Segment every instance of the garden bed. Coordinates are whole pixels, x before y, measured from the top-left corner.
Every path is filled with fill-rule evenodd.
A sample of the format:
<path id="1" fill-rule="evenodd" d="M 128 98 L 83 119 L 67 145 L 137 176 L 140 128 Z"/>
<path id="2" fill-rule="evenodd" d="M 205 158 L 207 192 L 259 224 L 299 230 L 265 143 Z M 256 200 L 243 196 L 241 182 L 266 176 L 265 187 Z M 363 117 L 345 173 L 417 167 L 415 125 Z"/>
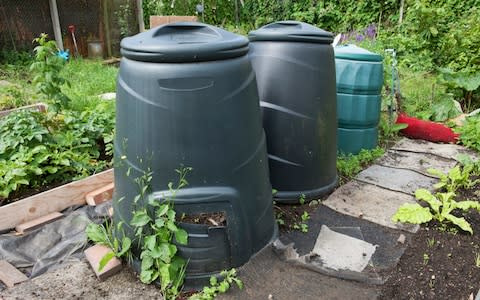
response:
<path id="1" fill-rule="evenodd" d="M 463 216 L 472 225 L 473 235 L 450 226 L 436 222 L 431 222 L 421 227 L 419 231 L 412 237 L 408 247 L 396 268 L 387 275 L 388 279 L 382 290 L 381 299 L 474 299 L 480 288 L 480 212 L 471 209 L 467 214 L 454 213 L 459 217 Z M 457 191 L 457 198 L 480 201 L 478 194 L 480 183 L 470 189 L 461 189 Z"/>

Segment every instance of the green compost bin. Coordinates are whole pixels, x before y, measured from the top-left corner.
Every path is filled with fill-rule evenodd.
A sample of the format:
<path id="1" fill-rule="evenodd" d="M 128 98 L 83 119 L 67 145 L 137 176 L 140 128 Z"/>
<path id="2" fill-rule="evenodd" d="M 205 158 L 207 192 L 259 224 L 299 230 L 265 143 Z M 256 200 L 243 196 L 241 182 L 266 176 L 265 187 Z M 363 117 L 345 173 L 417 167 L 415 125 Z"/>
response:
<path id="1" fill-rule="evenodd" d="M 381 94 L 383 83 L 383 58 L 379 55 L 354 45 L 336 46 L 335 51 L 336 81 L 337 93 L 337 119 L 338 123 L 337 136 L 337 148 L 340 153 L 349 154 L 356 154 L 363 149 L 372 149 L 376 147 L 378 138 L 378 124 L 380 119 L 381 101 Z"/>
<path id="2" fill-rule="evenodd" d="M 274 188 L 278 191 L 275 195 L 276 201 L 284 203 L 298 203 L 303 196 L 306 200 L 317 199 L 333 190 L 337 183 L 336 156 L 336 133 L 335 64 L 332 43 L 334 37 L 331 33 L 302 22 L 292 21 L 281 21 L 266 25 L 249 33 L 250 45 L 249 56 L 256 74 L 264 126 L 267 138 L 267 146 L 271 181 Z"/>
<path id="3" fill-rule="evenodd" d="M 122 40 L 121 45 L 122 58 L 117 83 L 115 155 L 115 192 L 113 204 L 115 224 L 123 223 L 126 234 L 133 238 L 133 228 L 129 227 L 133 211 L 146 206 L 147 199 L 160 203 L 172 194 L 168 187 L 169 183 L 179 181 L 176 171 L 181 165 L 194 168 L 187 176 L 188 185 L 175 193 L 174 206 L 178 216 L 183 216 L 178 225 L 188 231 L 188 245 L 178 245 L 178 253 L 188 261 L 185 284 L 189 288 L 198 288 L 207 284 L 210 277 L 218 274 L 223 270 L 242 265 L 277 235 L 272 203 L 272 190 L 269 178 L 265 136 L 261 121 L 261 113 L 255 75 L 248 57 L 249 43 L 246 38 L 206 24 L 185 22 L 164 25 Z M 138 178 L 149 171 L 153 172 L 148 195 L 136 203 L 134 199 L 139 193 Z M 187 221 L 203 216 L 219 216 L 220 221 L 201 223 Z M 139 250 L 134 250 L 133 268 L 140 271 Z"/>

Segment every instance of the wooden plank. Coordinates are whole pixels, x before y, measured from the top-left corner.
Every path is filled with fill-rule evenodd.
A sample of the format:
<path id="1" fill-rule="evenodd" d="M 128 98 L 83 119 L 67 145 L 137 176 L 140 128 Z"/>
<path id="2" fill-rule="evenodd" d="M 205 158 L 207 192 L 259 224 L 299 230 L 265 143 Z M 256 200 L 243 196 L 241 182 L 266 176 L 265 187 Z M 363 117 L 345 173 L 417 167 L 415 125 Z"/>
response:
<path id="1" fill-rule="evenodd" d="M 183 21 L 194 22 L 195 22 L 199 19 L 195 16 L 150 16 L 150 28 L 152 28 L 160 26 L 165 24 Z"/>
<path id="2" fill-rule="evenodd" d="M 109 169 L 95 175 L 76 181 L 58 187 L 32 196 L 4 206 L 0 207 L 0 231 L 11 229 L 18 225 L 38 218 L 53 212 L 61 211 L 71 206 L 78 205 L 84 205 L 86 202 L 85 198 L 86 194 L 90 192 L 106 185 L 114 181 L 113 173 L 113 169 Z"/>
<path id="3" fill-rule="evenodd" d="M 91 192 L 86 195 L 86 200 L 87 204 L 91 206 L 95 206 L 101 203 L 112 199 L 112 197 L 114 189 L 114 184 L 113 182 L 105 186 L 95 190 Z"/>
<path id="4" fill-rule="evenodd" d="M 0 118 L 5 116 L 11 113 L 16 112 L 22 110 L 30 110 L 42 112 L 46 112 L 47 108 L 47 105 L 43 103 L 35 103 L 37 104 L 33 104 L 20 107 L 7 110 L 0 111 Z"/>
<path id="5" fill-rule="evenodd" d="M 6 261 L 4 260 L 0 260 L 0 279 L 6 286 L 10 288 L 12 287 L 17 283 L 19 283 L 28 280 L 28 277 L 21 272 L 12 265 Z"/>
<path id="6" fill-rule="evenodd" d="M 31 221 L 26 222 L 16 226 L 15 229 L 19 234 L 24 234 L 25 232 L 34 230 L 42 226 L 55 221 L 63 217 L 64 216 L 63 214 L 58 212 L 54 212 L 33 220 Z"/>

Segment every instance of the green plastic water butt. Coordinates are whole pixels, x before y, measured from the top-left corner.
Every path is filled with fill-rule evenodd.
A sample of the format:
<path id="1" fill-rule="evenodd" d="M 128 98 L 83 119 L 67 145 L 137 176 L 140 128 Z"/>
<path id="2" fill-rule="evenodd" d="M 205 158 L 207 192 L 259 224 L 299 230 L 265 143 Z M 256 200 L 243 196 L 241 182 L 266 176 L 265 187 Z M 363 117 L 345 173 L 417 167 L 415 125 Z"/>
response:
<path id="1" fill-rule="evenodd" d="M 339 153 L 346 154 L 357 154 L 363 149 L 372 149 L 376 147 L 378 140 L 378 127 L 372 127 L 374 128 L 354 129 L 342 128 L 338 128 L 338 145 Z"/>
<path id="2" fill-rule="evenodd" d="M 356 154 L 362 149 L 372 149 L 376 147 L 378 136 L 378 131 L 377 127 L 380 119 L 381 99 L 381 92 L 383 84 L 383 58 L 379 55 L 354 45 L 339 46 L 335 48 L 336 81 L 337 93 L 337 116 L 338 126 L 337 147 L 338 151 L 347 154 Z"/>

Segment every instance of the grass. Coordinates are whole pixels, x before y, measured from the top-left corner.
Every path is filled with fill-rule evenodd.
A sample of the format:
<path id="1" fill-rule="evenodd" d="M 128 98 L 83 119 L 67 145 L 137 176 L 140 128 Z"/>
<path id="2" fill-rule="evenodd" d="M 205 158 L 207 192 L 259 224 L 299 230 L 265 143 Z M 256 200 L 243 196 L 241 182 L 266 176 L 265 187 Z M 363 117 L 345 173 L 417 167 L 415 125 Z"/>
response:
<path id="1" fill-rule="evenodd" d="M 98 95 L 110 92 L 115 92 L 116 88 L 116 78 L 118 71 L 117 67 L 103 65 L 100 61 L 93 61 L 78 59 L 69 62 L 62 72 L 62 75 L 70 81 L 71 85 L 70 87 L 64 87 L 63 92 L 72 99 L 72 109 L 77 110 L 81 110 L 85 107 L 95 106 L 98 101 Z"/>
<path id="2" fill-rule="evenodd" d="M 70 86 L 65 85 L 63 88 L 64 93 L 72 99 L 72 109 L 79 111 L 97 106 L 98 100 L 98 95 L 109 92 L 115 92 L 116 88 L 116 78 L 118 71 L 117 67 L 103 65 L 100 61 L 95 61 L 79 59 L 75 59 L 68 62 L 62 71 L 61 75 L 70 81 Z M 29 65 L 32 61 L 25 60 L 16 64 L 8 63 L 0 64 L 0 80 L 6 80 L 14 85 L 6 87 L 0 87 L 0 110 L 24 105 L 37 102 L 44 101 L 39 95 L 34 86 L 31 82 L 34 75 L 29 70 Z"/>

